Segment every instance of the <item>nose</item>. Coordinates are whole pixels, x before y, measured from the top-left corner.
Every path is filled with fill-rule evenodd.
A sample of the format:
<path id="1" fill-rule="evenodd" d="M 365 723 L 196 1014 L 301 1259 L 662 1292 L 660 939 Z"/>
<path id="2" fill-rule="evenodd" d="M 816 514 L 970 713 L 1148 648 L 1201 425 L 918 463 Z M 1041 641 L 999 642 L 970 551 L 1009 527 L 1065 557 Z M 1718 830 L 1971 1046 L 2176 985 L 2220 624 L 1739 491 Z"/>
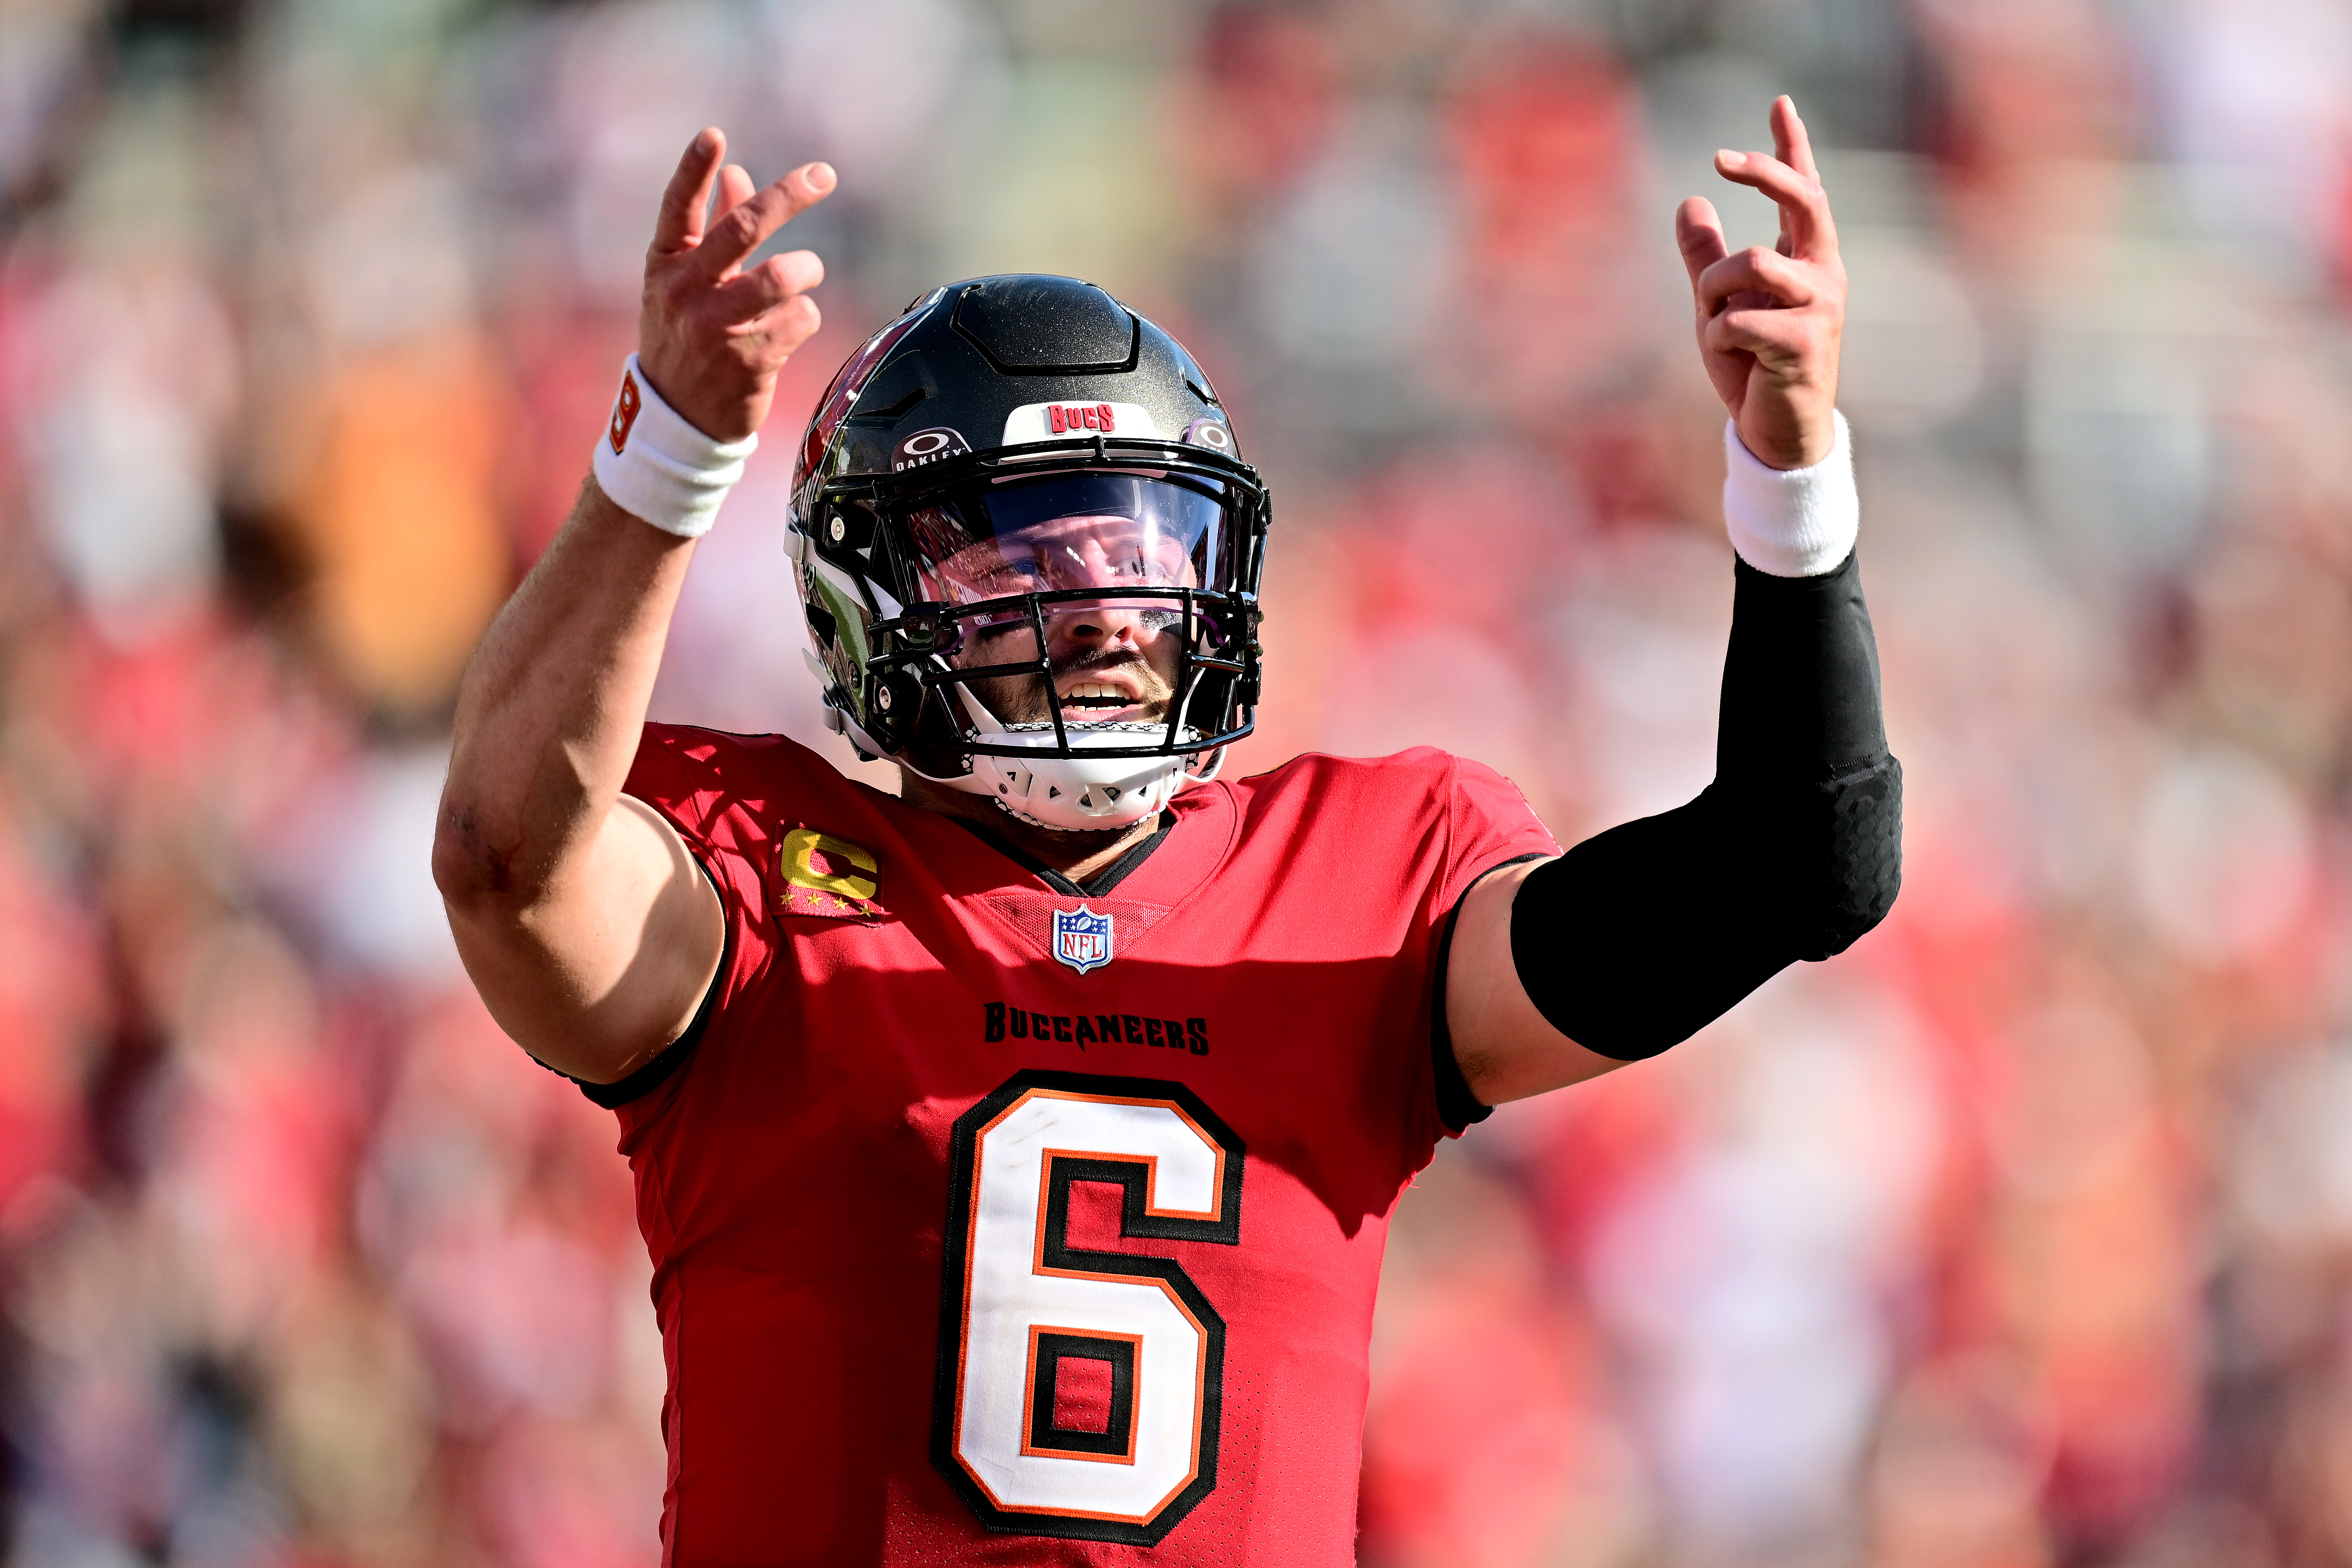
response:
<path id="1" fill-rule="evenodd" d="M 1131 601 L 1074 601 L 1055 606 L 1047 614 L 1049 639 L 1058 646 L 1085 649 L 1139 647 L 1154 628 L 1140 614 L 1150 605 Z M 1063 588 L 1111 587 L 1122 582 L 1122 574 L 1099 539 L 1064 543 L 1054 560 L 1055 586 Z"/>
<path id="2" fill-rule="evenodd" d="M 1046 617 L 1049 640 L 1057 647 L 1090 649 L 1120 647 L 1139 648 L 1157 628 L 1146 616 L 1156 605 L 1145 601 L 1091 601 L 1054 605 Z"/>

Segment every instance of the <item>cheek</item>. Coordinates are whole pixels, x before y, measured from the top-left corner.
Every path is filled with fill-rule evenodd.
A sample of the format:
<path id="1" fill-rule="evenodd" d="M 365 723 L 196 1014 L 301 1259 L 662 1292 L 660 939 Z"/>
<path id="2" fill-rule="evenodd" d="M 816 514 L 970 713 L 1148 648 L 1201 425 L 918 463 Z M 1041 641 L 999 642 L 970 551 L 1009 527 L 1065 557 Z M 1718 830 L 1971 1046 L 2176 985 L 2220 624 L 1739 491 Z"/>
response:
<path id="1" fill-rule="evenodd" d="M 1143 650 L 1148 665 L 1162 681 L 1172 687 L 1181 663 L 1181 636 L 1172 629 L 1154 634 L 1145 644 Z"/>
<path id="2" fill-rule="evenodd" d="M 956 668 L 968 668 L 1035 658 L 1037 643 L 1034 629 L 1024 623 L 967 632 L 964 647 L 950 661 Z"/>

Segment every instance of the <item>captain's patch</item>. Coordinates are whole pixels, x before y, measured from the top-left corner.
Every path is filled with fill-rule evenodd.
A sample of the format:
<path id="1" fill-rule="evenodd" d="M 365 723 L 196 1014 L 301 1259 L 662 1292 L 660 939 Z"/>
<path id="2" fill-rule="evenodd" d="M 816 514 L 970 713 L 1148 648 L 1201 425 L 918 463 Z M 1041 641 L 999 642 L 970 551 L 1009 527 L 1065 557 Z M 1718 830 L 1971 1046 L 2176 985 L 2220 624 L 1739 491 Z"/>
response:
<path id="1" fill-rule="evenodd" d="M 774 889 L 775 911 L 781 916 L 815 916 L 824 918 L 873 920 L 887 913 L 880 900 L 882 873 L 877 858 L 864 847 L 814 827 L 801 826 L 787 831 L 778 846 Z"/>

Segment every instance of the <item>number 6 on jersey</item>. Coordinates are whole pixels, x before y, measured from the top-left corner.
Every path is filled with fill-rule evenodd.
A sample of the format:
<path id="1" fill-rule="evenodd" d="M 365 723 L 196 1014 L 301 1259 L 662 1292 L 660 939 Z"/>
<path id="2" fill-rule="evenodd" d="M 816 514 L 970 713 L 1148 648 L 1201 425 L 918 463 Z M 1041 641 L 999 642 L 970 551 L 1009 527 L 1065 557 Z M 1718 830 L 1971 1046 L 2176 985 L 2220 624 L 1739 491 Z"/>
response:
<path id="1" fill-rule="evenodd" d="M 1186 1271 L 1173 1259 L 1070 1246 L 1072 1184 L 1095 1182 L 1122 1188 L 1120 1237 L 1238 1245 L 1244 1146 L 1189 1089 L 1174 1082 L 1034 1070 L 1017 1074 L 956 1121 L 950 1157 L 950 1199 L 943 1251 L 942 1318 L 933 1430 L 934 1461 L 991 1530 L 1139 1545 L 1155 1544 L 1216 1485 L 1225 1323 Z"/>

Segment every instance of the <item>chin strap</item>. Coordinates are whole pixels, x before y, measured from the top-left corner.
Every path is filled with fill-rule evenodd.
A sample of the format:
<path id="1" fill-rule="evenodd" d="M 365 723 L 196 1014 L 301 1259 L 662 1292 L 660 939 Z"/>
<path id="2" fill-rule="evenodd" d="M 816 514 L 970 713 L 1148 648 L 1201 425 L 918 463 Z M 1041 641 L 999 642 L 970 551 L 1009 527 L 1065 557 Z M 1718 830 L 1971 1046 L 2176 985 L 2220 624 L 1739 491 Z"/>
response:
<path id="1" fill-rule="evenodd" d="M 1019 820 L 1053 830 L 1090 832 L 1119 828 L 1158 812 L 1183 787 L 1210 776 L 1221 763 L 1223 752 L 1147 758 L 1087 756 L 1087 747 L 1129 744 L 1137 735 L 1163 733 L 1164 724 L 1127 721 L 1090 725 L 1066 722 L 1064 728 L 1078 755 L 971 754 L 970 773 L 941 777 L 920 771 L 901 754 L 896 759 L 919 777 L 961 792 L 985 795 Z M 972 727 L 969 738 L 985 743 L 1044 749 L 1054 744 L 1051 724 L 1009 725 L 997 719 L 976 697 L 960 685 L 956 690 Z"/>

